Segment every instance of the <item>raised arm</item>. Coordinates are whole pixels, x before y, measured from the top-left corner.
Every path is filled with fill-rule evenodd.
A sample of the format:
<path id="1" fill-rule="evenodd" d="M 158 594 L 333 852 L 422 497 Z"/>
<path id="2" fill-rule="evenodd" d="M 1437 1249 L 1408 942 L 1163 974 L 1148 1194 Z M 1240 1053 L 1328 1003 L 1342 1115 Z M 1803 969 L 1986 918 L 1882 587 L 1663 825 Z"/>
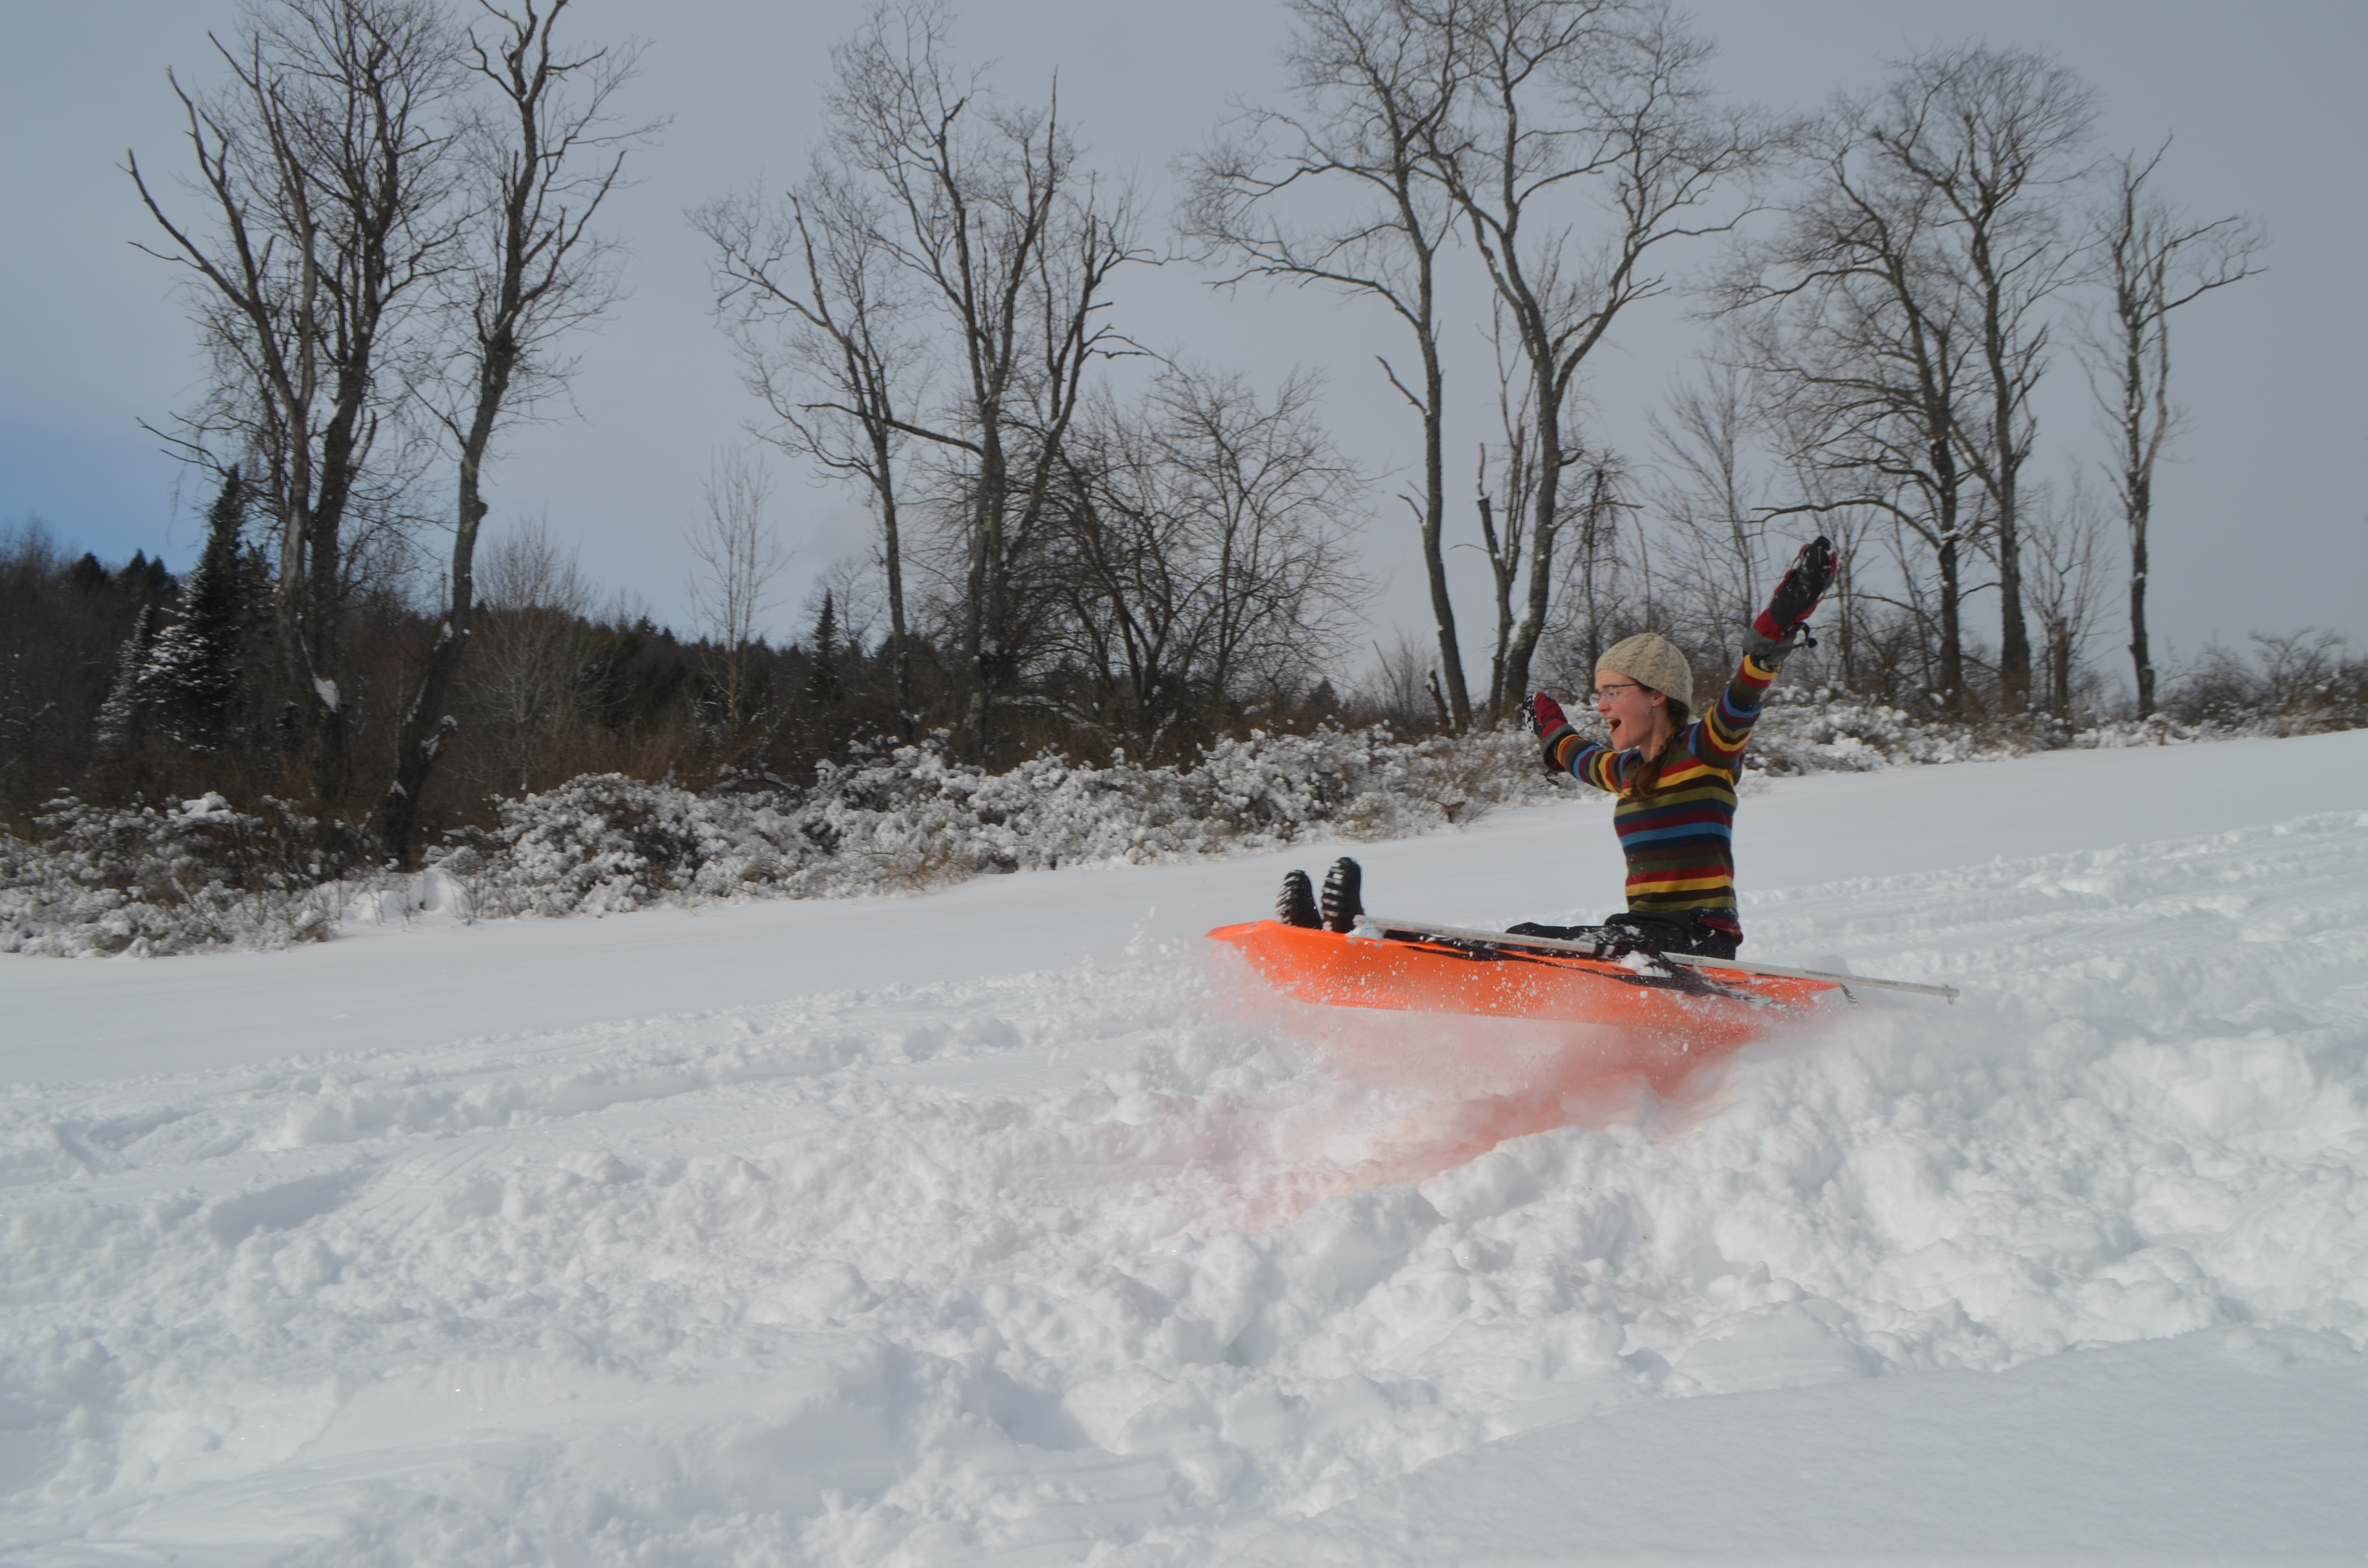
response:
<path id="1" fill-rule="evenodd" d="M 1570 723 L 1558 702 L 1542 691 L 1532 698 L 1531 706 L 1531 728 L 1540 736 L 1543 764 L 1550 773 L 1566 772 L 1607 792 L 1619 793 L 1636 757 L 1634 752 L 1615 752 L 1611 747 L 1586 742 Z"/>
<path id="2" fill-rule="evenodd" d="M 1745 633 L 1745 653 L 1737 670 L 1715 705 L 1703 717 L 1691 740 L 1694 756 L 1710 766 L 1732 769 L 1759 716 L 1765 691 L 1771 685 L 1788 654 L 1806 638 L 1806 624 L 1833 581 L 1837 568 L 1830 540 L 1821 535 L 1802 548 L 1770 600 Z"/>

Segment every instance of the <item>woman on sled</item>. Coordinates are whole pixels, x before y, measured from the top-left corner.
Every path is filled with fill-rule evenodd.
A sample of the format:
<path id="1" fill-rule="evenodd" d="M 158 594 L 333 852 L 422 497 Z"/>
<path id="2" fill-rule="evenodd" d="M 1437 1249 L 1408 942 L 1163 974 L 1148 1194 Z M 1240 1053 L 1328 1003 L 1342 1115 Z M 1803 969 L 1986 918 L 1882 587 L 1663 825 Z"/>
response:
<path id="1" fill-rule="evenodd" d="M 1734 958 L 1743 938 L 1733 881 L 1732 830 L 1741 756 L 1760 713 L 1762 698 L 1791 652 L 1807 639 L 1807 622 L 1832 582 L 1836 568 L 1830 540 L 1821 536 L 1802 549 L 1767 606 L 1746 632 L 1744 657 L 1719 700 L 1699 719 L 1692 716 L 1692 678 L 1686 658 L 1670 642 L 1650 631 L 1625 639 L 1600 655 L 1595 673 L 1594 702 L 1607 722 L 1610 744 L 1586 742 L 1554 699 L 1541 691 L 1531 699 L 1530 714 L 1549 772 L 1565 772 L 1618 797 L 1613 820 L 1627 864 L 1627 908 L 1597 926 L 1513 926 L 1510 934 L 1717 958 Z M 1288 873 L 1277 905 L 1283 924 L 1349 931 L 1362 911 L 1358 864 L 1344 858 L 1326 874 L 1320 908 L 1305 872 Z"/>

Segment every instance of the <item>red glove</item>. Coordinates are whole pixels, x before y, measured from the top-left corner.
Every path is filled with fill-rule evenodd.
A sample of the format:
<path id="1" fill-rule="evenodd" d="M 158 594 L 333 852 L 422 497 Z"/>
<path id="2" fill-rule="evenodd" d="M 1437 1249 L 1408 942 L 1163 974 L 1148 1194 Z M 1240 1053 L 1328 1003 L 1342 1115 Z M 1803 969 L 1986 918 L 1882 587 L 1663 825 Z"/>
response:
<path id="1" fill-rule="evenodd" d="M 1563 709 L 1554 699 L 1543 692 L 1537 692 L 1530 701 L 1528 715 L 1531 726 L 1542 741 L 1542 761 L 1548 773 L 1558 773 L 1563 770 L 1558 752 L 1564 739 L 1575 733 Z"/>
<path id="2" fill-rule="evenodd" d="M 1832 583 L 1838 567 L 1830 540 L 1821 535 L 1803 547 L 1771 597 L 1769 607 L 1755 619 L 1751 628 L 1773 643 L 1787 643 L 1797 628 L 1810 618 Z"/>

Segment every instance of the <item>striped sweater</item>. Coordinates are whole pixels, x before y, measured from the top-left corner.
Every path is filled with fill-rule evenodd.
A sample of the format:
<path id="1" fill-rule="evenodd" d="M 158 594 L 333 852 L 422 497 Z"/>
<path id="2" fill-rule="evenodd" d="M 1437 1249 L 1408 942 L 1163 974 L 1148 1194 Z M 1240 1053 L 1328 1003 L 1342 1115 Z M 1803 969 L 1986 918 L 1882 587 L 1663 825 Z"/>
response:
<path id="1" fill-rule="evenodd" d="M 1632 913 L 1665 915 L 1691 912 L 1708 916 L 1706 923 L 1736 930 L 1732 833 L 1739 758 L 1761 710 L 1762 697 L 1777 673 L 1748 654 L 1713 710 L 1688 725 L 1665 752 L 1656 787 L 1647 801 L 1622 796 L 1614 810 L 1614 822 L 1627 863 L 1626 901 Z M 1554 766 L 1600 789 L 1618 794 L 1644 763 L 1640 749 L 1616 752 L 1571 733 L 1561 737 L 1554 749 Z"/>

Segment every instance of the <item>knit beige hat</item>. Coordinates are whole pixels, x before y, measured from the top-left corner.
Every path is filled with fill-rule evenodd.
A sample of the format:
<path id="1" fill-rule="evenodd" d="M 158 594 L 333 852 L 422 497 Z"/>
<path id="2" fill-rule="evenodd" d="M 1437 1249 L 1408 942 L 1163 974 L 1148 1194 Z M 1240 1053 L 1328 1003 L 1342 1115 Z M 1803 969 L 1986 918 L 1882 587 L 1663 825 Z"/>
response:
<path id="1" fill-rule="evenodd" d="M 1691 675 L 1688 661 L 1676 646 L 1659 634 L 1644 631 L 1619 642 L 1600 655 L 1596 668 L 1599 678 L 1607 673 L 1624 676 L 1692 709 Z"/>

